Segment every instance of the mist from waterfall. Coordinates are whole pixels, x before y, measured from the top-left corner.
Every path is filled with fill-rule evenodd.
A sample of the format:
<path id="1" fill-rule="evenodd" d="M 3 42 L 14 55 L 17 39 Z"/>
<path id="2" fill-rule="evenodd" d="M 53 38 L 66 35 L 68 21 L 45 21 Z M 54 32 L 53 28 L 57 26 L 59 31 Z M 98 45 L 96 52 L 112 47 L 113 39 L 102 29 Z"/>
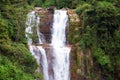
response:
<path id="1" fill-rule="evenodd" d="M 41 36 L 45 36 L 41 33 L 40 32 L 40 18 L 35 12 L 35 11 L 30 12 L 27 16 L 28 16 L 27 18 L 26 25 L 27 25 L 26 29 L 25 33 L 26 31 L 26 36 L 28 40 L 29 49 L 32 54 L 36 59 L 37 63 L 42 66 L 42 71 L 44 75 L 44 80 L 70 80 L 70 69 L 69 71 L 70 63 L 70 49 L 68 46 L 67 48 L 66 41 L 67 43 L 66 38 L 66 30 L 68 19 L 67 11 L 65 10 L 55 10 L 54 13 L 53 26 L 51 32 L 52 32 L 51 37 L 51 43 L 45 43 L 45 39 L 42 38 L 45 38 Z M 38 43 L 36 43 L 40 45 L 33 45 L 35 44 L 33 39 L 35 39 L 30 36 L 32 36 L 34 32 L 34 27 L 36 30 L 36 34 L 38 38 Z M 43 47 L 44 43 L 50 45 L 47 47 Z M 41 72 L 40 68 L 39 68 L 35 71 Z"/>

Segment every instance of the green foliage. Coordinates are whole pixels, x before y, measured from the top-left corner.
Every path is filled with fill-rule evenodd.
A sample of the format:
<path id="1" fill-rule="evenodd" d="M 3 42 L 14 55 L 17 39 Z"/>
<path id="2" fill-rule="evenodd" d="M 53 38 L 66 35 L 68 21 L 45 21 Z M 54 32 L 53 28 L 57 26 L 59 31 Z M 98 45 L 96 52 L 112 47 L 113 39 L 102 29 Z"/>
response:
<path id="1" fill-rule="evenodd" d="M 115 77 L 115 73 L 118 73 L 119 69 L 119 61 L 117 61 L 118 57 L 120 54 L 118 49 L 120 49 L 119 43 L 120 45 L 120 40 L 118 35 L 120 35 L 120 29 L 119 31 L 120 21 L 120 10 L 116 4 L 115 6 L 116 2 L 112 3 L 111 4 L 112 0 L 108 2 L 104 0 L 100 1 L 96 1 L 92 0 L 90 3 L 89 0 L 86 4 L 85 2 L 76 9 L 77 14 L 78 14 L 83 22 L 82 27 L 81 33 L 82 33 L 80 41 L 81 46 L 84 46 L 81 48 L 85 49 L 89 48 L 91 49 L 93 53 L 93 58 L 97 61 L 93 61 L 98 64 L 99 64 L 102 71 L 103 73 L 101 74 L 106 76 L 108 80 L 113 79 L 119 79 L 120 77 L 120 75 L 116 75 Z M 112 72 L 114 69 L 114 73 L 111 73 L 110 75 L 111 70 Z M 89 26 L 91 27 L 88 27 Z M 113 63 L 115 64 L 112 64 Z"/>
<path id="2" fill-rule="evenodd" d="M 13 62 L 15 59 L 18 64 L 19 62 L 19 65 L 23 66 L 24 69 L 23 70 L 30 73 L 34 73 L 34 71 L 36 68 L 37 67 L 36 62 L 32 55 L 31 54 L 28 50 L 29 49 L 25 49 L 27 48 L 22 44 L 15 43 L 11 44 L 6 44 L 0 45 L 1 51 L 1 52 L 5 52 L 2 54 L 5 55 L 9 57 L 10 57 L 10 58 Z"/>
<path id="3" fill-rule="evenodd" d="M 37 67 L 37 64 L 35 59 L 31 54 L 28 49 L 25 45 L 26 43 L 24 42 L 25 38 L 25 21 L 26 15 L 29 9 L 29 6 L 28 6 L 26 1 L 24 0 L 11 0 L 13 1 L 7 0 L 2 0 L 2 4 L 0 1 L 0 8 L 1 6 L 0 13 L 0 80 L 35 80 L 33 79 L 37 78 L 35 71 Z"/>
<path id="4" fill-rule="evenodd" d="M 92 5 L 87 3 L 82 4 L 84 5 L 79 5 L 76 10 L 76 11 L 78 15 L 82 15 L 82 13 L 85 13 L 91 10 L 92 9 Z"/>
<path id="5" fill-rule="evenodd" d="M 70 27 L 71 25 L 70 30 L 70 32 L 68 36 L 70 43 L 75 44 L 78 42 L 79 42 L 79 41 L 81 37 L 79 36 L 80 32 L 79 30 L 75 30 L 75 26 L 77 28 L 78 25 L 79 27 L 79 22 L 70 22 Z"/>
<path id="6" fill-rule="evenodd" d="M 10 41 L 8 34 L 8 32 L 6 22 L 4 19 L 3 20 L 0 14 L 0 44 L 1 44 L 7 41 Z"/>
<path id="7" fill-rule="evenodd" d="M 82 34 L 85 36 L 82 36 L 80 41 L 82 49 L 84 50 L 91 47 L 93 43 L 94 40 L 92 39 L 94 39 L 92 35 L 91 37 L 92 33 L 92 31 L 93 29 L 89 27 L 91 26 L 87 26 L 85 33 L 86 34 Z M 95 42 L 94 43 L 95 45 Z"/>
<path id="8" fill-rule="evenodd" d="M 2 66 L 1 64 L 0 67 L 2 68 L 6 70 L 5 72 L 6 74 L 2 76 L 5 77 L 5 75 L 10 77 L 12 80 L 12 78 L 18 80 L 33 80 L 33 79 L 35 75 L 35 71 L 37 67 L 37 65 L 36 61 L 31 54 L 27 48 L 22 44 L 15 43 L 11 44 L 3 43 L 5 44 L 1 44 L 0 47 L 0 51 L 3 57 L 3 59 L 2 57 L 1 63 L 5 64 Z M 12 70 L 13 68 L 14 72 L 10 75 L 14 75 L 13 76 L 7 75 L 10 74 L 11 70 L 10 72 L 10 66 Z M 0 74 L 4 74 L 4 70 L 3 69 L 3 73 L 1 70 L 2 73 Z M 4 58 L 4 56 L 5 56 L 7 57 Z M 5 66 L 7 65 L 8 67 Z M 21 78 L 19 77 L 22 76 Z"/>
<path id="9" fill-rule="evenodd" d="M 15 80 L 13 79 L 18 80 L 33 80 L 34 79 L 31 74 L 28 74 L 28 72 L 23 72 L 25 71 L 21 70 L 21 68 L 14 65 L 15 64 L 6 57 L 1 55 L 0 56 L 0 80 Z"/>
<path id="10" fill-rule="evenodd" d="M 18 41 L 21 42 L 19 41 L 23 42 L 21 41 L 25 38 L 24 34 L 25 36 L 24 31 L 25 27 L 26 15 L 29 9 L 29 6 L 28 6 L 26 1 L 18 1 L 14 0 L 12 1 L 6 0 L 8 1 L 3 1 L 3 3 L 1 5 L 1 12 L 0 10 L 1 14 L 0 14 L 6 22 L 6 27 L 7 25 L 8 32 L 10 39 L 12 39 L 14 41 Z"/>
<path id="11" fill-rule="evenodd" d="M 33 1 L 32 4 L 33 5 L 39 7 L 41 7 L 43 3 L 43 0 L 31 0 Z"/>
<path id="12" fill-rule="evenodd" d="M 80 2 L 80 0 L 73 0 L 75 1 L 71 0 L 27 0 L 28 4 L 31 5 L 35 6 L 39 7 L 37 6 L 44 7 L 49 7 L 53 6 L 57 8 L 76 8 L 76 7 Z"/>
<path id="13" fill-rule="evenodd" d="M 103 65 L 107 65 L 110 64 L 110 59 L 108 55 L 105 55 L 105 53 L 102 49 L 98 48 L 99 49 L 95 49 L 94 55 L 97 60 L 99 64 L 103 66 Z"/>
<path id="14" fill-rule="evenodd" d="M 46 0 L 42 6 L 45 7 L 55 6 L 56 5 L 54 1 L 55 0 Z"/>

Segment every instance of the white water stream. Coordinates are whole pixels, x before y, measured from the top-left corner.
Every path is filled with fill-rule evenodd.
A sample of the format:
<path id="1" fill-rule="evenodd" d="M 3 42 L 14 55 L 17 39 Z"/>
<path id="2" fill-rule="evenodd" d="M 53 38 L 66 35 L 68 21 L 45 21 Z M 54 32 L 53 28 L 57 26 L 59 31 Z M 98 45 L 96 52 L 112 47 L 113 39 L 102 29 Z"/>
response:
<path id="1" fill-rule="evenodd" d="M 34 11 L 33 11 L 29 13 L 28 12 L 28 16 L 26 24 L 27 25 L 26 32 L 26 36 L 28 40 L 28 42 L 29 48 L 32 54 L 36 59 L 38 64 L 41 64 L 44 76 L 44 80 L 70 80 L 70 73 L 69 69 L 70 63 L 69 56 L 70 58 L 70 48 L 68 47 L 66 47 L 66 34 L 65 34 L 68 18 L 67 11 L 63 10 L 55 10 L 54 15 L 52 33 L 51 43 L 48 44 L 50 45 L 49 49 L 52 50 L 50 54 L 50 52 L 47 53 L 46 49 L 39 45 L 37 46 L 31 44 L 35 43 L 33 42 L 33 38 L 30 37 L 33 35 L 33 28 L 36 27 L 36 30 L 37 34 L 36 34 L 38 37 L 38 42 L 39 40 L 38 44 L 43 44 L 44 42 L 43 43 L 43 38 L 40 36 L 42 35 L 39 30 L 40 18 L 40 17 L 36 15 Z M 40 72 L 39 68 L 38 67 L 37 71 Z M 48 58 L 51 56 L 52 56 L 52 58 Z"/>

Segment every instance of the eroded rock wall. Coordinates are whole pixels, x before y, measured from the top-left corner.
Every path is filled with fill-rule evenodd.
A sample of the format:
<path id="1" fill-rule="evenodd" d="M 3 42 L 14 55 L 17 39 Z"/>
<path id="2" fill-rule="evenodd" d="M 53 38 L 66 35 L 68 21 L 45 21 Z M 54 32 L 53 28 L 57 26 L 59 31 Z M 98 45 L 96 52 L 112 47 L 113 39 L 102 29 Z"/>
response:
<path id="1" fill-rule="evenodd" d="M 68 12 L 70 20 L 70 27 L 69 31 L 70 29 L 69 33 L 70 32 L 68 36 L 70 44 L 72 45 L 71 56 L 71 80 L 93 80 L 91 76 L 91 72 L 92 68 L 91 70 L 92 66 L 92 62 L 91 53 L 89 49 L 85 50 L 83 54 L 83 51 L 80 46 L 81 46 L 80 43 L 80 39 L 83 38 L 79 35 L 81 35 L 80 31 L 82 27 L 82 22 L 79 18 L 79 17 L 76 13 L 76 11 L 72 9 L 73 10 L 69 9 Z"/>

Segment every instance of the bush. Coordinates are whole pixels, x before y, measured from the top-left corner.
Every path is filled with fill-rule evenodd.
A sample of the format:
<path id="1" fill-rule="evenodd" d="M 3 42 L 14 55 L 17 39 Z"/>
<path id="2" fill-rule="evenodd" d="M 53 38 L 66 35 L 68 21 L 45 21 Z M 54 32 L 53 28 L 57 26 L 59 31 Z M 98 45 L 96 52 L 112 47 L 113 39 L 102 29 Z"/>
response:
<path id="1" fill-rule="evenodd" d="M 1 11 L 0 16 L 0 80 L 34 80 L 36 76 L 35 70 L 37 69 L 37 64 L 35 59 L 29 51 L 25 44 L 26 44 L 25 33 L 25 17 L 29 9 L 28 8 L 28 4 L 27 6 L 26 1 L 22 1 L 12 0 L 13 1 L 7 0 L 2 0 L 2 3 L 0 3 L 0 8 L 1 6 L 0 13 Z"/>
<path id="2" fill-rule="evenodd" d="M 14 62 L 11 62 L 8 57 L 7 57 L 0 55 L 0 80 L 34 80 L 34 76 L 33 78 L 32 75 L 28 73 L 27 73 L 20 69 L 22 68 L 19 67 L 14 65 Z"/>
<path id="3" fill-rule="evenodd" d="M 16 43 L 10 44 L 11 43 L 7 44 L 4 44 L 0 45 L 0 51 L 3 56 L 5 56 L 6 56 L 5 58 L 3 57 L 2 60 L 4 63 L 4 64 L 8 66 L 8 67 L 0 65 L 2 71 L 2 68 L 8 71 L 6 71 L 6 76 L 9 76 L 8 74 L 12 71 L 9 71 L 9 64 L 11 68 L 14 69 L 13 66 L 14 68 L 15 66 L 15 70 L 14 70 L 15 72 L 11 75 L 15 75 L 14 76 L 15 78 L 16 77 L 16 79 L 17 80 L 20 78 L 20 79 L 21 80 L 33 80 L 34 76 L 36 75 L 35 71 L 37 68 L 37 64 L 35 59 L 29 51 L 25 46 L 24 44 Z M 19 77 L 21 76 L 26 79 L 23 79 Z M 10 77 L 14 79 L 13 76 L 10 76 Z M 4 73 L 3 71 L 1 74 Z M 26 77 L 29 76 L 28 78 Z M 3 76 L 5 76 L 4 74 Z M 7 80 L 6 78 L 5 80 Z"/>
<path id="4" fill-rule="evenodd" d="M 87 12 L 93 9 L 92 7 L 93 7 L 91 4 L 85 3 L 83 5 L 79 5 L 76 10 L 76 12 L 79 16 L 86 13 Z"/>
<path id="5" fill-rule="evenodd" d="M 15 59 L 17 63 L 18 61 L 19 65 L 24 66 L 24 71 L 32 73 L 34 73 L 35 69 L 36 69 L 37 65 L 36 61 L 27 48 L 22 44 L 16 43 L 14 43 L 10 45 L 6 44 L 0 46 L 3 53 L 3 55 L 5 55 L 9 57 L 10 57 L 10 58 L 13 62 Z"/>
<path id="6" fill-rule="evenodd" d="M 119 72 L 120 68 L 118 68 L 120 65 L 119 66 L 118 56 L 120 56 L 119 49 L 120 51 L 120 45 L 119 47 L 120 42 L 119 35 L 118 37 L 120 30 L 119 28 L 120 24 L 120 11 L 119 7 L 114 4 L 110 2 L 104 1 L 95 1 L 91 3 L 85 3 L 77 7 L 76 11 L 83 23 L 82 22 L 82 26 L 81 35 L 80 44 L 84 46 L 83 48 L 86 49 L 89 47 L 91 49 L 94 60 L 95 58 L 94 64 L 98 63 L 100 70 L 101 68 L 102 73 L 101 73 L 103 77 L 106 76 L 106 79 L 114 79 L 116 80 L 120 78 L 120 75 L 115 75 L 120 73 Z M 89 28 L 87 27 L 90 26 Z M 96 68 L 95 66 L 94 68 Z M 113 63 L 115 64 L 112 64 Z M 113 71 L 115 72 L 112 72 Z"/>

